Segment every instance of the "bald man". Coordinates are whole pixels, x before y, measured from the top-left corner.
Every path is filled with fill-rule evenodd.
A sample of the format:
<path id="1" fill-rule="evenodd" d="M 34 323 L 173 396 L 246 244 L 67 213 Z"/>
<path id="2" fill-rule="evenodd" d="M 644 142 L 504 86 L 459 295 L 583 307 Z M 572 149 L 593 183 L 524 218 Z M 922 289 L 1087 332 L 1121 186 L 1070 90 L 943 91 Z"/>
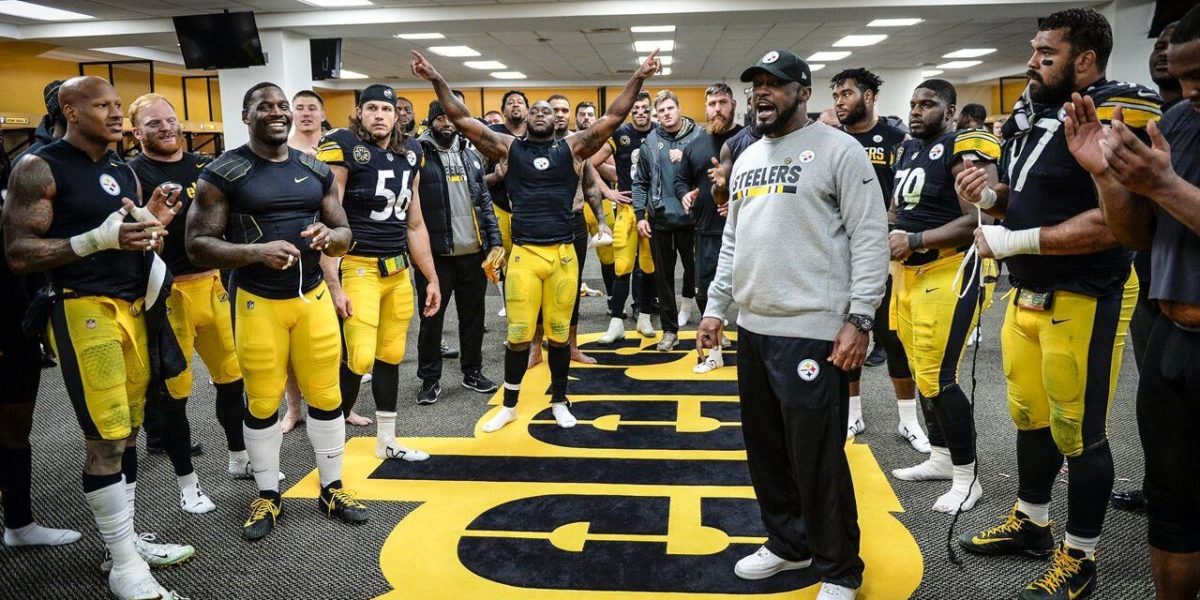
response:
<path id="1" fill-rule="evenodd" d="M 132 170 L 108 147 L 122 138 L 121 100 L 109 82 L 96 77 L 76 77 L 63 83 L 58 94 L 67 125 L 64 138 L 24 156 L 15 167 L 3 218 L 6 253 L 11 268 L 18 273 L 48 271 L 53 297 L 35 300 L 45 311 L 43 326 L 60 363 L 67 391 L 85 438 L 86 458 L 82 487 L 109 556 L 101 567 L 108 567 L 110 592 L 121 599 L 174 598 L 151 575 L 150 566 L 163 567 L 184 561 L 195 552 L 191 546 L 148 543 L 135 533 L 133 522 L 137 461 L 135 442 L 142 420 L 147 387 L 151 374 L 147 310 L 160 309 L 169 288 L 152 275 L 153 251 L 160 249 L 179 191 L 156 187 L 146 208 L 137 205 L 141 187 Z"/>

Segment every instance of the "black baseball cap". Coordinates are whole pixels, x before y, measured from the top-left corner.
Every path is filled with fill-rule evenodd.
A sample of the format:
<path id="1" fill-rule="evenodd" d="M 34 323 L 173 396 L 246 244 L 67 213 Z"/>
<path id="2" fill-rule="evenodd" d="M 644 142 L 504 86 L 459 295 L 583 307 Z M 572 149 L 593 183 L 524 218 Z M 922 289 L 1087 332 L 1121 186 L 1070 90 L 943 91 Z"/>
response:
<path id="1" fill-rule="evenodd" d="M 781 80 L 797 82 L 804 86 L 811 86 L 811 72 L 807 63 L 794 53 L 784 50 L 774 50 L 767 52 L 756 64 L 742 72 L 740 79 L 743 83 L 752 81 L 755 74 L 760 71 L 769 73 Z"/>
<path id="2" fill-rule="evenodd" d="M 361 106 L 370 101 L 378 101 L 387 103 L 393 106 L 397 106 L 397 98 L 395 92 L 390 86 L 375 84 L 364 89 L 359 95 L 358 106 Z"/>

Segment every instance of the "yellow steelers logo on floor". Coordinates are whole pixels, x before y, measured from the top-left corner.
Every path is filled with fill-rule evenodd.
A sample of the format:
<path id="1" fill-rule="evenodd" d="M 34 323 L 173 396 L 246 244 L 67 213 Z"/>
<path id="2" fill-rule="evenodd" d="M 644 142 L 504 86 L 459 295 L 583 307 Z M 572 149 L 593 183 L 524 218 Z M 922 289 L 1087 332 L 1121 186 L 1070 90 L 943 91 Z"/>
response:
<path id="1" fill-rule="evenodd" d="M 517 421 L 492 434 L 480 428 L 500 406 L 502 394 L 498 392 L 468 438 L 406 438 L 400 442 L 433 455 L 425 462 L 375 459 L 373 438 L 359 437 L 348 441 L 343 478 L 345 485 L 366 502 L 413 501 L 422 504 L 398 523 L 378 552 L 380 570 L 394 590 L 380 597 L 391 600 L 654 600 L 745 599 L 812 600 L 820 589 L 820 574 L 813 569 L 785 572 L 765 580 L 745 581 L 733 574 L 734 563 L 762 545 L 766 536 L 746 465 L 737 394 L 736 352 L 726 352 L 726 367 L 701 375 L 692 373 L 697 357 L 687 339 L 672 353 L 653 349 L 658 340 L 629 333 L 627 340 L 603 349 L 592 343 L 598 336 L 580 336 L 581 345 L 599 364 L 587 366 L 572 365 L 570 394 L 578 424 L 569 430 L 558 427 L 549 407 L 549 375 L 544 363 L 529 373 L 522 384 Z M 846 448 L 856 489 L 865 573 L 860 598 L 874 600 L 910 597 L 922 579 L 923 561 L 914 538 L 893 515 L 903 509 L 868 446 L 850 443 Z M 318 486 L 315 470 L 284 495 L 295 498 L 316 498 Z"/>

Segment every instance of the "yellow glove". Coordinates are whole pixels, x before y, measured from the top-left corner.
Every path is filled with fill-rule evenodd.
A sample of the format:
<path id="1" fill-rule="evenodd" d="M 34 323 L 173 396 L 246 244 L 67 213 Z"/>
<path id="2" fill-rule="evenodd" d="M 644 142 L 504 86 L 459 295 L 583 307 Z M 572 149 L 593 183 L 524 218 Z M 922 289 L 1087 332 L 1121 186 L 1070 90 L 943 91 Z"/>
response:
<path id="1" fill-rule="evenodd" d="M 499 282 L 501 273 L 505 264 L 505 252 L 502 246 L 497 246 L 490 249 L 487 256 L 481 265 L 489 281 L 494 284 Z"/>

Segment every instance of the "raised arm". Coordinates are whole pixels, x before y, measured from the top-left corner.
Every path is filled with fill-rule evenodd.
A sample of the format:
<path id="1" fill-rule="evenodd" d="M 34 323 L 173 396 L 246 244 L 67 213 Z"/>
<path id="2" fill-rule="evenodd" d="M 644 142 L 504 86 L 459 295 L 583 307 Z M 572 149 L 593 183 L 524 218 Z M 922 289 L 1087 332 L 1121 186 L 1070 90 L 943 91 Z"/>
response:
<path id="1" fill-rule="evenodd" d="M 446 115 L 454 124 L 459 132 L 465 137 L 485 156 L 493 160 L 498 161 L 506 159 L 509 147 L 514 139 L 512 136 L 493 131 L 481 122 L 471 116 L 469 109 L 453 94 L 448 84 L 425 57 L 414 49 L 411 70 L 414 75 L 431 82 Z"/>
<path id="2" fill-rule="evenodd" d="M 566 139 L 575 157 L 586 160 L 599 151 L 612 134 L 626 119 L 645 80 L 657 73 L 662 66 L 655 50 L 631 78 L 623 90 L 608 107 L 605 113 L 589 128 L 570 135 Z"/>

